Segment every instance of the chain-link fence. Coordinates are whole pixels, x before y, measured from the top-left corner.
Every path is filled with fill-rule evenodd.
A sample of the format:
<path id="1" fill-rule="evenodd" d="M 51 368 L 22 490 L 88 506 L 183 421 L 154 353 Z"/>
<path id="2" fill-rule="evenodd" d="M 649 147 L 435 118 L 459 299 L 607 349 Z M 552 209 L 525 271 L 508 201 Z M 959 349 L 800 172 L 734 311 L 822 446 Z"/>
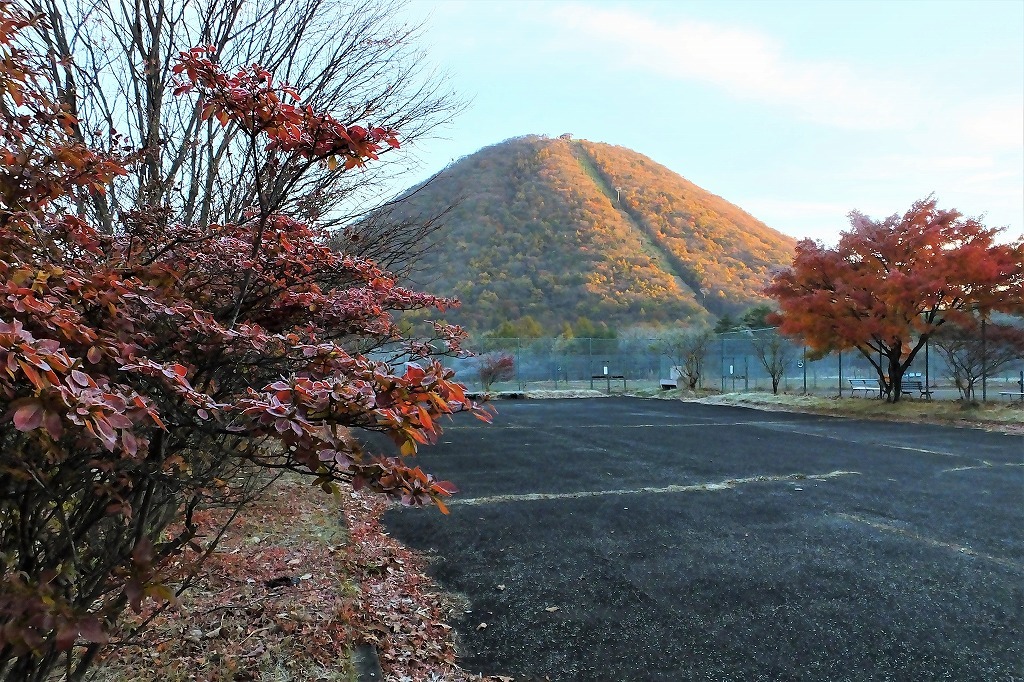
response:
<path id="1" fill-rule="evenodd" d="M 478 355 L 467 358 L 446 358 L 444 362 L 456 370 L 458 379 L 473 389 L 482 389 L 480 367 L 502 353 L 514 358 L 513 378 L 494 382 L 492 390 L 591 388 L 603 390 L 654 389 L 675 383 L 684 386 L 676 361 L 664 352 L 664 339 L 633 337 L 615 339 L 599 338 L 485 338 L 468 345 Z M 767 367 L 776 366 L 780 392 L 851 396 L 851 380 L 877 381 L 877 371 L 859 352 L 833 353 L 820 358 L 812 356 L 805 347 L 774 335 L 774 330 L 742 331 L 715 335 L 700 358 L 699 388 L 725 392 L 772 391 L 772 376 Z M 936 397 L 954 399 L 962 395 L 953 378 L 954 374 L 937 349 L 928 343 L 918 354 L 904 376 L 904 381 L 918 381 L 931 389 Z M 1020 391 L 1024 374 L 1024 359 L 1007 362 L 984 378 L 984 388 L 989 398 L 996 398 L 1001 391 Z M 976 382 L 975 397 L 982 398 L 982 381 Z M 776 347 L 765 348 L 766 341 L 774 341 Z"/>

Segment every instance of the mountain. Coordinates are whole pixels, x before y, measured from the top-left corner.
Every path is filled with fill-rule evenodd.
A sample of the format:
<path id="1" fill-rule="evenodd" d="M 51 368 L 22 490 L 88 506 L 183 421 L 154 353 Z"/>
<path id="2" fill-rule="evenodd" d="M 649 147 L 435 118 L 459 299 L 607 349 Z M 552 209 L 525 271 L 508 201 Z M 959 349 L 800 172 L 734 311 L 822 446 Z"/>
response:
<path id="1" fill-rule="evenodd" d="M 638 153 L 622 147 L 580 140 L 525 136 L 487 147 L 452 164 L 431 182 L 408 192 L 390 218 L 435 214 L 454 204 L 436 241 L 420 260 L 416 283 L 433 293 L 458 296 L 463 306 L 446 314 L 446 319 L 475 331 L 493 330 L 504 323 L 528 321 L 533 329 L 557 335 L 567 323 L 586 332 L 588 324 L 618 328 L 639 324 L 660 325 L 739 312 L 764 299 L 758 293 L 774 268 L 791 263 L 795 241 L 768 227 L 739 208 Z"/>

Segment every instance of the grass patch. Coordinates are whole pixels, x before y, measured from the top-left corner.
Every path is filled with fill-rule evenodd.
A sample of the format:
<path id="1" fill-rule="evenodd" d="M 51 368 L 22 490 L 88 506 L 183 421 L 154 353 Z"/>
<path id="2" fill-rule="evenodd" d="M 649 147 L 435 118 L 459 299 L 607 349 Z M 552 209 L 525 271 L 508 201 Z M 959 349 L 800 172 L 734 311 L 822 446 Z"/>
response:
<path id="1" fill-rule="evenodd" d="M 967 426 L 994 427 L 1015 432 L 1024 428 L 1024 407 L 1006 402 L 968 403 L 957 401 L 929 400 L 906 398 L 896 403 L 887 403 L 881 400 L 857 397 L 829 397 L 782 394 L 776 396 L 766 392 L 734 393 L 702 397 L 695 401 L 708 404 L 734 405 L 777 410 L 794 411 L 869 419 Z"/>

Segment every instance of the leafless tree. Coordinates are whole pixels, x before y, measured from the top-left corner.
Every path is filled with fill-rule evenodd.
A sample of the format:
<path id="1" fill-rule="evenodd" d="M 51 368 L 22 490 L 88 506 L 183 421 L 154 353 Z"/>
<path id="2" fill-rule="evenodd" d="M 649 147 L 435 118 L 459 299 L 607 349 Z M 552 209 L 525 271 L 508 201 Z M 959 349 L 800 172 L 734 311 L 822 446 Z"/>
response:
<path id="1" fill-rule="evenodd" d="M 655 344 L 657 350 L 668 358 L 672 365 L 686 381 L 689 390 L 696 390 L 700 382 L 704 358 L 710 345 L 714 339 L 714 335 L 710 327 L 694 327 L 668 331 L 661 336 Z"/>
<path id="2" fill-rule="evenodd" d="M 931 342 L 945 360 L 962 400 L 969 401 L 975 399 L 975 386 L 984 374 L 991 376 L 1007 364 L 1024 358 L 1024 329 L 1008 324 L 987 324 L 983 336 L 979 320 L 969 326 L 945 325 L 931 337 Z"/>
<path id="3" fill-rule="evenodd" d="M 197 46 L 212 46 L 211 58 L 227 67 L 259 64 L 294 87 L 315 108 L 335 112 L 342 124 L 376 124 L 398 130 L 405 145 L 435 133 L 465 106 L 448 86 L 446 76 L 432 69 L 421 47 L 423 27 L 400 19 L 405 0 L 273 0 L 266 2 L 231 0 L 27 0 L 34 11 L 47 15 L 48 27 L 37 38 L 53 57 L 52 75 L 58 97 L 79 117 L 78 137 L 98 147 L 142 150 L 130 176 L 113 184 L 105 194 L 93 194 L 91 205 L 78 208 L 93 213 L 108 230 L 116 229 L 118 215 L 162 206 L 169 221 L 200 225 L 238 221 L 257 201 L 256 183 L 239 183 L 238 178 L 253 177 L 286 213 L 336 229 L 334 245 L 352 254 L 371 256 L 401 272 L 441 224 L 434 215 L 389 222 L 387 209 L 354 232 L 341 229 L 380 205 L 397 179 L 412 170 L 409 154 L 387 155 L 365 170 L 353 173 L 324 165 L 309 172 L 284 165 L 268 150 L 246 145 L 237 128 L 201 118 L 202 107 L 192 99 L 175 97 L 172 69 L 179 52 Z"/>
<path id="4" fill-rule="evenodd" d="M 773 329 L 751 331 L 751 345 L 755 355 L 765 369 L 771 379 L 773 394 L 778 394 L 778 388 L 791 359 L 792 348 L 790 344 Z"/>

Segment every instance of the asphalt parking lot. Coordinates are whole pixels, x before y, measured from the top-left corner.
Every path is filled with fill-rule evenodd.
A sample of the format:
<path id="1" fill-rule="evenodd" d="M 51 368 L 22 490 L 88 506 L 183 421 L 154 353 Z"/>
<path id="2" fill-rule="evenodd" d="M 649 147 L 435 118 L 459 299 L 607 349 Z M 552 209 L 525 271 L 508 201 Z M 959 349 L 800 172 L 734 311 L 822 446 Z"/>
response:
<path id="1" fill-rule="evenodd" d="M 457 623 L 464 667 L 472 671 L 513 676 L 517 680 L 1024 680 L 1024 438 L 976 430 L 862 421 L 655 400 L 607 399 L 500 402 L 493 426 L 462 417 L 447 427 L 441 443 L 420 455 L 423 467 L 461 488 L 448 518 L 430 510 L 394 510 L 385 519 L 393 535 L 432 557 L 431 572 L 444 588 L 466 598 L 468 611 Z"/>

